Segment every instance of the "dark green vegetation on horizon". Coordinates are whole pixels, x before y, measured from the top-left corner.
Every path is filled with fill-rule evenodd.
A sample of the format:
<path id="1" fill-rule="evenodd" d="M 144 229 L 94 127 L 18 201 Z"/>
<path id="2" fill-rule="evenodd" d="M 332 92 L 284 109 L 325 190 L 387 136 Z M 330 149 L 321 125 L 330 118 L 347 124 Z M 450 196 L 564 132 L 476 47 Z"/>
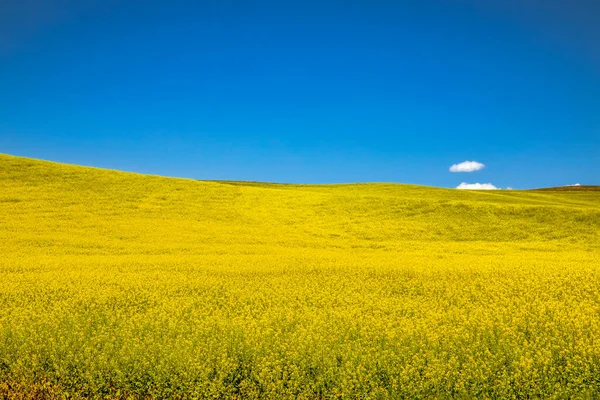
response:
<path id="1" fill-rule="evenodd" d="M 534 189 L 534 190 L 547 191 L 600 191 L 600 186 L 588 185 L 583 185 L 577 186 L 571 185 L 573 186 L 564 186 L 545 188 Z"/>

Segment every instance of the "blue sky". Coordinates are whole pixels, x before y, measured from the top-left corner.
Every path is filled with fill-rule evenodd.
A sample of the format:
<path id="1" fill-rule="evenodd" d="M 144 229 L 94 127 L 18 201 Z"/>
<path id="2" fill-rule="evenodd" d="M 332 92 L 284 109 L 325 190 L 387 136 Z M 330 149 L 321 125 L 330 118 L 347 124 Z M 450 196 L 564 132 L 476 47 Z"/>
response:
<path id="1" fill-rule="evenodd" d="M 453 187 L 463 182 L 491 183 L 498 187 L 526 188 L 572 184 L 600 184 L 600 23 L 600 1 L 525 0 L 319 1 L 136 1 L 0 0 L 0 153 L 139 172 L 204 179 L 222 179 L 314 183 L 382 181 Z M 482 162 L 486 168 L 473 172 L 451 173 L 450 166 L 467 160 Z"/>

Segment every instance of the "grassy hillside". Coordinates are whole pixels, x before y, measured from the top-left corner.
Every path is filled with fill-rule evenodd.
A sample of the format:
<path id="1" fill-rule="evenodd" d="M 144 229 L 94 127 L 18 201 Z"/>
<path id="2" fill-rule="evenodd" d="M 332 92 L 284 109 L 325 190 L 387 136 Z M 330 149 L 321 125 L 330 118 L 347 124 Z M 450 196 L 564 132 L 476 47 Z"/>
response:
<path id="1" fill-rule="evenodd" d="M 0 155 L 0 397 L 109 397 L 255 398 L 544 397 L 600 396 L 600 191 L 463 191 L 394 184 L 306 185 L 195 181 L 116 172 Z"/>

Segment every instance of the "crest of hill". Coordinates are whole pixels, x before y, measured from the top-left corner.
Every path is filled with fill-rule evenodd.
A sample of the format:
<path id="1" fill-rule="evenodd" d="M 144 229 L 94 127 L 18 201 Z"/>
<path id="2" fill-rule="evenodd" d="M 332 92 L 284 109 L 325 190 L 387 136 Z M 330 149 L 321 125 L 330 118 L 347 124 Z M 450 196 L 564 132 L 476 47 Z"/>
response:
<path id="1" fill-rule="evenodd" d="M 78 254 L 99 251 L 117 253 L 197 253 L 211 249 L 216 251 L 234 246 L 254 251 L 283 247 L 306 248 L 365 248 L 395 250 L 412 242 L 530 242 L 537 241 L 589 245 L 600 242 L 600 192 L 592 190 L 562 191 L 466 191 L 387 183 L 324 185 L 304 185 L 251 182 L 201 181 L 146 175 L 70 165 L 4 155 L 0 156 L 0 240 L 7 251 L 27 245 L 34 251 L 51 251 Z"/>
<path id="2" fill-rule="evenodd" d="M 600 191 L 600 186 L 588 185 L 569 185 L 567 186 L 560 186 L 556 187 L 542 188 L 535 189 L 533 190 L 542 191 L 576 191 L 574 192 L 581 191 Z"/>

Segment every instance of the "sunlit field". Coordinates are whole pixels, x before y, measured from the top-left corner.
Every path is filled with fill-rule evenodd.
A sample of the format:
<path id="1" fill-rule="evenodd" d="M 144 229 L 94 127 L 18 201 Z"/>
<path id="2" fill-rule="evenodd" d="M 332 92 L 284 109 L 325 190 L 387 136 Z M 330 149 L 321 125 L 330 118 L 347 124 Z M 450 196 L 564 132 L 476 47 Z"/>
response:
<path id="1" fill-rule="evenodd" d="M 321 399 L 600 397 L 600 191 L 588 190 L 552 191 L 463 191 L 394 184 L 302 185 L 199 181 L 148 176 L 58 164 L 0 155 L 0 398 L 280 398 Z"/>

